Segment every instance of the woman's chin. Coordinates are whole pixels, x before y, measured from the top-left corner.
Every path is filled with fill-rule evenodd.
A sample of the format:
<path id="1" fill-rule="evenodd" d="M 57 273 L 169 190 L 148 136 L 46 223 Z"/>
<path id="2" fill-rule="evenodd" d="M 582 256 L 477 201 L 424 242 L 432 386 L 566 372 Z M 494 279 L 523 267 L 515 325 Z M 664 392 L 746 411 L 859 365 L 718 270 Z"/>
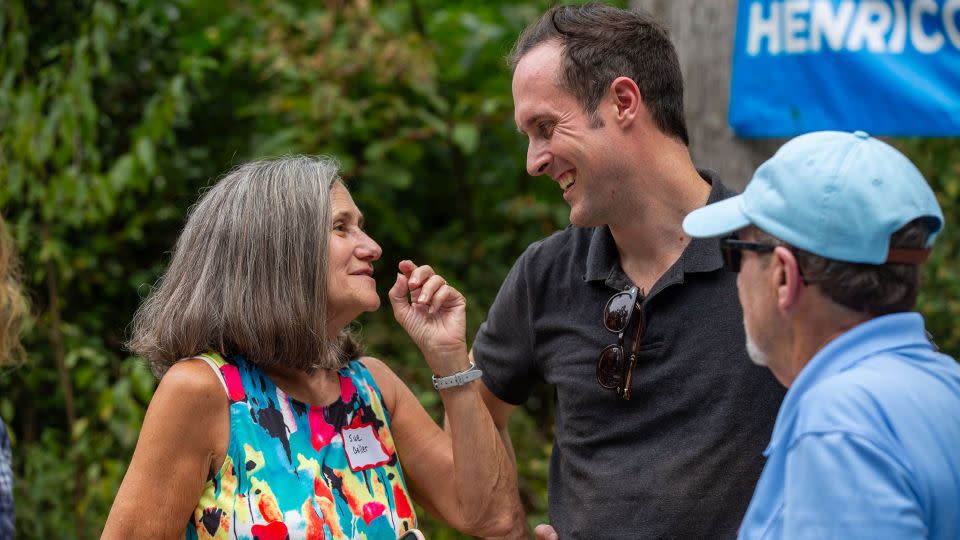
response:
<path id="1" fill-rule="evenodd" d="M 332 335 L 337 335 L 365 312 L 373 312 L 379 309 L 381 302 L 378 296 L 375 293 L 371 298 L 363 299 L 357 299 L 356 303 L 350 306 L 332 310 L 329 314 L 331 322 L 331 327 Z"/>
<path id="2" fill-rule="evenodd" d="M 381 302 L 380 297 L 374 294 L 374 299 L 370 301 L 370 303 L 365 307 L 363 311 L 368 312 L 372 312 L 376 311 L 380 308 Z"/>
<path id="3" fill-rule="evenodd" d="M 381 302 L 380 298 L 375 293 L 370 296 L 371 297 L 359 299 L 353 310 L 354 316 L 351 320 L 355 319 L 362 314 L 368 312 L 375 312 L 380 308 Z"/>

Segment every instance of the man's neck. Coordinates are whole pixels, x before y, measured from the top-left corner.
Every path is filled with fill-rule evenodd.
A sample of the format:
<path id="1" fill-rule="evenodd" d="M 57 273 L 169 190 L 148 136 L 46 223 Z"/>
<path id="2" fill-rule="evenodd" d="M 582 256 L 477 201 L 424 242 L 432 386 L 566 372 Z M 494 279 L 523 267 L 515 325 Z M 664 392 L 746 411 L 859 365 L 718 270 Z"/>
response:
<path id="1" fill-rule="evenodd" d="M 691 240 L 682 230 L 682 221 L 689 212 L 706 204 L 711 188 L 697 172 L 684 148 L 682 156 L 662 155 L 645 170 L 644 177 L 628 183 L 632 189 L 626 193 L 624 200 L 624 211 L 618 213 L 619 218 L 608 225 L 616 243 L 622 268 L 635 284 L 649 291 L 657 280 L 675 263 Z"/>
<path id="2" fill-rule="evenodd" d="M 842 307 L 825 298 L 820 298 L 803 307 L 803 313 L 798 313 L 794 321 L 794 329 L 787 357 L 789 361 L 786 366 L 787 373 L 777 375 L 783 384 L 789 388 L 801 371 L 813 358 L 819 352 L 831 342 L 854 327 L 872 318 L 870 315 Z"/>

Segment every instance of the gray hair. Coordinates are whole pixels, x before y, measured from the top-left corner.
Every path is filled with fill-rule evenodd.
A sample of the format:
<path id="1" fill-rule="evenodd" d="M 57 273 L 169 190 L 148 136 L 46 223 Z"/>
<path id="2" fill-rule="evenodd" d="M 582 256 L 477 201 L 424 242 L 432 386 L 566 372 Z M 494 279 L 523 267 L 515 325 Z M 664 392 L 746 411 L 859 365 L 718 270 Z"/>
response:
<path id="1" fill-rule="evenodd" d="M 920 264 L 902 264 L 890 263 L 879 265 L 864 264 L 833 260 L 793 247 L 753 226 L 753 234 L 755 240 L 789 247 L 794 253 L 805 281 L 819 286 L 822 292 L 832 301 L 849 309 L 874 316 L 914 310 L 920 287 Z M 911 248 L 916 249 L 925 247 L 930 233 L 929 221 L 925 218 L 918 218 L 908 223 L 891 235 L 889 248 Z M 770 260 L 765 259 L 764 267 Z"/>
<path id="2" fill-rule="evenodd" d="M 134 316 L 129 350 L 146 358 L 158 377 L 180 359 L 208 352 L 240 354 L 260 366 L 283 366 L 310 372 L 319 369 L 338 369 L 357 351 L 347 331 L 334 339 L 327 335 L 327 255 L 330 224 L 330 190 L 339 179 L 337 162 L 330 157 L 290 156 L 240 165 L 218 182 L 192 207 L 185 226 L 175 246 L 169 266 Z"/>

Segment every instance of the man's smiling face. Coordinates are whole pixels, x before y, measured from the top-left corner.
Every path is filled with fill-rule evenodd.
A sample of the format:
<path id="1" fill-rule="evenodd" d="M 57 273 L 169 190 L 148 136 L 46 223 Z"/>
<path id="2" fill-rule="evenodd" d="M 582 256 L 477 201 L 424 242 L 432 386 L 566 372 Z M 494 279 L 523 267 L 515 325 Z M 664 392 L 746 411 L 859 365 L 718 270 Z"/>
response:
<path id="1" fill-rule="evenodd" d="M 597 127 L 577 99 L 559 85 L 562 46 L 552 41 L 537 46 L 522 57 L 515 69 L 512 86 L 517 127 L 528 137 L 527 170 L 533 176 L 548 175 L 563 189 L 563 197 L 570 206 L 570 221 L 575 225 L 585 227 L 606 224 L 617 189 L 625 174 L 613 134 L 617 128 L 612 116 L 614 105 L 602 99 L 598 114 L 601 125 Z"/>

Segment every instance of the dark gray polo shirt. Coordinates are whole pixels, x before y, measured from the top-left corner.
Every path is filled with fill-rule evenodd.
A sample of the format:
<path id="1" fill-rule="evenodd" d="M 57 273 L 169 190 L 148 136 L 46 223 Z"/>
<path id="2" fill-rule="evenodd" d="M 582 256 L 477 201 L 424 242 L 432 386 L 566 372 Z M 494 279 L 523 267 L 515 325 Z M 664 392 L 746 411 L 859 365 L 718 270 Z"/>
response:
<path id="1" fill-rule="evenodd" d="M 529 246 L 511 270 L 473 344 L 473 353 L 488 388 L 502 400 L 519 406 L 538 382 L 555 386 L 557 404 L 549 480 L 549 515 L 562 540 L 609 538 L 734 538 L 764 464 L 762 452 L 768 442 L 784 391 L 767 369 L 753 365 L 746 355 L 744 333 L 734 274 L 725 271 L 716 239 L 693 239 L 676 262 L 648 292 L 644 307 L 647 322 L 629 402 L 599 386 L 594 372 L 599 351 L 618 339 L 602 325 L 602 311 L 611 294 L 633 285 L 620 266 L 617 249 L 608 228 L 579 228 L 571 226 Z M 712 186 L 709 203 L 734 195 L 709 170 L 700 172 Z"/>

